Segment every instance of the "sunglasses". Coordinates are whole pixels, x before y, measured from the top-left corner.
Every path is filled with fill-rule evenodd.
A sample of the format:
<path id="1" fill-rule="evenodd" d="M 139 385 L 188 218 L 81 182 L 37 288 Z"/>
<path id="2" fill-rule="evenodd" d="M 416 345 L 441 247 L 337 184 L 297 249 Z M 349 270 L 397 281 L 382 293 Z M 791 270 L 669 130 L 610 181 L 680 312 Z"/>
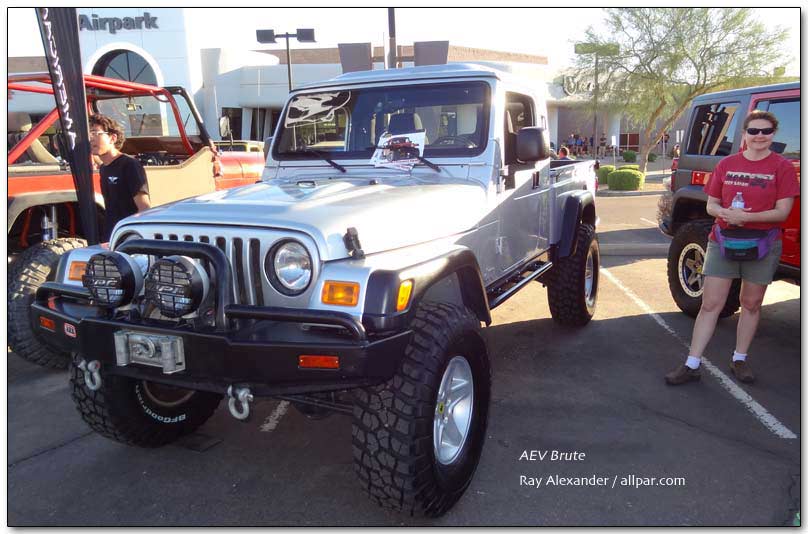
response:
<path id="1" fill-rule="evenodd" d="M 773 128 L 747 128 L 746 131 L 749 135 L 759 135 L 757 134 L 769 135 L 773 134 L 776 130 Z"/>

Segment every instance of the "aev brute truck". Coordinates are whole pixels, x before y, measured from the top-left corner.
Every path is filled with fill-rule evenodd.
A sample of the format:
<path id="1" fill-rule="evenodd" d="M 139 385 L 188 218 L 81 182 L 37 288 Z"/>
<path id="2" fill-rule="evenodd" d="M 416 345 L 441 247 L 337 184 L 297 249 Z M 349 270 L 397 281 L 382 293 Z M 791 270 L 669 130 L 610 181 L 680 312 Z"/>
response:
<path id="1" fill-rule="evenodd" d="M 592 319 L 598 294 L 599 264 L 592 161 L 550 169 L 546 108 L 542 97 L 508 74 L 479 66 L 455 64 L 347 74 L 293 91 L 277 128 L 261 183 L 206 195 L 157 208 L 119 222 L 108 250 L 93 247 L 69 251 L 61 261 L 54 281 L 41 285 L 31 310 L 31 321 L 42 340 L 73 355 L 70 373 L 73 399 L 84 420 L 99 434 L 134 446 L 161 446 L 195 430 L 211 416 L 224 396 L 233 417 L 245 420 L 256 396 L 282 397 L 311 417 L 336 410 L 353 416 L 353 462 L 362 485 L 379 504 L 413 514 L 441 515 L 457 501 L 471 481 L 483 448 L 491 390 L 489 356 L 479 323 L 491 324 L 491 310 L 535 280 L 547 285 L 551 316 L 562 325 L 582 326 Z M 407 169 L 368 165 L 381 137 L 422 134 L 426 145 L 416 164 Z M 81 282 L 68 275 L 87 264 Z"/>

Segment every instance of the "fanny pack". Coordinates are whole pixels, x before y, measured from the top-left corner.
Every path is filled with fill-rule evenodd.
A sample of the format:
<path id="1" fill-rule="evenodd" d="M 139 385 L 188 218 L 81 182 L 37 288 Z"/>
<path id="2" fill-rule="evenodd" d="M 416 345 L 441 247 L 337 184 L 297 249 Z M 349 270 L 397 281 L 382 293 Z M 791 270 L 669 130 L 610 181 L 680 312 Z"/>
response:
<path id="1" fill-rule="evenodd" d="M 734 261 L 745 261 L 762 259 L 767 255 L 779 236 L 780 229 L 761 230 L 738 228 L 722 229 L 716 225 L 715 235 L 721 250 L 722 256 L 726 259 Z"/>

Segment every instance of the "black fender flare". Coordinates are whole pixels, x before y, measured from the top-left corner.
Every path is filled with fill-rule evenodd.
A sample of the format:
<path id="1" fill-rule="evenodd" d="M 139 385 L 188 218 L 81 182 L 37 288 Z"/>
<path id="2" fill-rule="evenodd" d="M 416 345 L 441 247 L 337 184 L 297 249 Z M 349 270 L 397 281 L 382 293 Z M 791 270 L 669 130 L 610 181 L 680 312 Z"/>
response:
<path id="1" fill-rule="evenodd" d="M 64 190 L 62 191 L 54 191 L 40 192 L 22 193 L 8 199 L 7 222 L 7 229 L 10 232 L 18 217 L 28 209 L 32 207 L 75 202 L 79 202 L 75 190 Z M 96 206 L 102 209 L 106 208 L 101 194 L 96 192 L 94 195 Z"/>
<path id="2" fill-rule="evenodd" d="M 491 315 L 484 283 L 479 265 L 473 252 L 467 248 L 460 248 L 418 264 L 409 266 L 396 270 L 377 270 L 372 272 L 369 278 L 364 302 L 363 321 L 369 332 L 398 331 L 408 328 L 420 303 L 434 285 L 452 275 L 457 275 L 463 304 L 473 311 L 480 321 L 491 324 Z M 413 288 L 407 308 L 400 312 L 396 311 L 397 298 L 400 282 L 413 279 Z"/>
<path id="3" fill-rule="evenodd" d="M 575 253 L 577 231 L 581 223 L 595 225 L 596 220 L 595 203 L 594 197 L 590 191 L 586 190 L 577 190 L 566 195 L 563 206 L 562 224 L 559 242 L 555 248 L 556 252 L 554 259 L 567 257 Z"/>

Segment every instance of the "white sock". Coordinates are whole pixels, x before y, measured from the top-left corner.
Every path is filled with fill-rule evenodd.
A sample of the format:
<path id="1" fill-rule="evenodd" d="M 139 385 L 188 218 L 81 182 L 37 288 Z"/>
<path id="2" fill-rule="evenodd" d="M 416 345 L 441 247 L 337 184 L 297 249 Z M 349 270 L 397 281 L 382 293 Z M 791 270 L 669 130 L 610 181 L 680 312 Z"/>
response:
<path id="1" fill-rule="evenodd" d="M 741 354 L 736 351 L 734 351 L 733 358 L 732 362 L 739 361 L 745 361 L 747 356 L 747 354 Z"/>
<path id="2" fill-rule="evenodd" d="M 699 368 L 700 364 L 700 358 L 698 357 L 692 356 L 688 356 L 685 365 L 690 368 L 695 370 Z"/>

